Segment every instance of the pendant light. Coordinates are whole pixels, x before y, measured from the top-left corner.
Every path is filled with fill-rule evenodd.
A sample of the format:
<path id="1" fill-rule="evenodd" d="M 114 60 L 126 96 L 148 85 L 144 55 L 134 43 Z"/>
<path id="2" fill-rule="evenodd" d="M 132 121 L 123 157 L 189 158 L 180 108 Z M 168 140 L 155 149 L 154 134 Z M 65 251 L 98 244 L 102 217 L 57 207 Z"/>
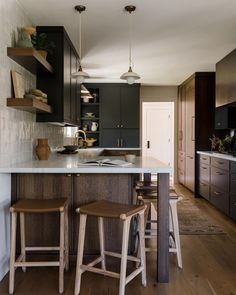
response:
<path id="1" fill-rule="evenodd" d="M 125 11 L 129 12 L 130 16 L 129 31 L 129 68 L 128 72 L 125 72 L 125 73 L 121 75 L 120 79 L 126 80 L 128 84 L 132 84 L 136 82 L 134 81 L 140 79 L 140 76 L 136 73 L 132 71 L 132 57 L 131 53 L 132 45 L 131 39 L 132 31 L 132 25 L 131 21 L 132 21 L 131 17 L 132 11 L 133 13 L 136 9 L 136 7 L 132 5 L 128 5 L 130 6 L 125 6 Z"/>
<path id="2" fill-rule="evenodd" d="M 82 31 L 82 18 L 81 13 L 86 10 L 86 7 L 82 5 L 77 5 L 74 7 L 77 12 L 79 12 L 79 58 L 80 56 L 79 65 L 79 70 L 77 72 L 73 73 L 72 72 L 72 77 L 76 78 L 79 84 L 83 83 L 85 79 L 89 78 L 89 75 L 85 72 L 82 69 L 81 63 L 82 57 L 82 47 L 81 43 L 82 43 L 81 39 Z"/>

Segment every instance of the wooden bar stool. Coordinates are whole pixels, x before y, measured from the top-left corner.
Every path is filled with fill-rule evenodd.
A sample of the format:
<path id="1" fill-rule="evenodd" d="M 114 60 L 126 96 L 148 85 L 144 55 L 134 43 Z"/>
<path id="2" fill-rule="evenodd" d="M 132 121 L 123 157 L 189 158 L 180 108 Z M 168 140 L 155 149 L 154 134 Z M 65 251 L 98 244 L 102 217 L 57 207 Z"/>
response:
<path id="1" fill-rule="evenodd" d="M 80 213 L 80 222 L 78 244 L 75 289 L 75 295 L 80 294 L 81 278 L 82 272 L 88 271 L 120 279 L 119 290 L 119 295 L 125 295 L 125 286 L 135 277 L 140 273 L 142 273 L 142 285 L 146 287 L 146 265 L 144 239 L 144 217 L 145 205 L 128 205 L 110 202 L 102 200 L 81 207 L 76 210 L 76 212 Z M 83 262 L 83 256 L 85 235 L 86 221 L 88 215 L 98 217 L 98 223 L 100 247 L 101 256 L 86 265 Z M 121 254 L 114 252 L 106 251 L 104 243 L 104 228 L 103 219 L 106 218 L 111 218 L 120 219 L 123 223 L 122 248 Z M 140 258 L 132 256 L 128 256 L 128 247 L 130 223 L 133 216 L 139 216 L 139 226 L 140 238 L 139 242 L 140 254 Z M 121 258 L 121 262 L 120 273 L 118 273 L 106 270 L 106 255 Z M 138 268 L 133 271 L 130 275 L 126 276 L 127 259 L 140 264 Z M 101 268 L 96 267 L 94 266 L 101 262 Z"/>
<path id="2" fill-rule="evenodd" d="M 177 204 L 183 197 L 178 196 L 174 190 L 170 188 L 169 199 L 169 229 L 170 233 L 169 238 L 169 252 L 175 253 L 177 256 L 177 261 L 179 268 L 182 268 L 182 259 L 180 242 L 179 227 L 177 209 Z M 142 204 L 146 204 L 147 208 L 145 215 L 145 239 L 151 239 L 156 238 L 157 228 L 153 229 L 151 225 L 157 226 L 157 210 L 155 206 L 158 206 L 157 195 L 157 191 L 151 191 L 147 192 L 145 189 L 144 191 L 138 190 L 138 203 Z M 151 247 L 145 247 L 145 251 L 155 251 L 158 249 Z M 136 241 L 136 249 L 138 248 L 138 244 Z M 149 223 L 149 229 L 146 228 Z"/>
<path id="3" fill-rule="evenodd" d="M 10 265 L 9 290 L 9 294 L 13 294 L 14 290 L 14 285 L 15 269 L 18 267 L 22 267 L 22 271 L 26 271 L 26 267 L 45 266 L 59 266 L 59 292 L 63 294 L 64 286 L 64 268 L 68 269 L 69 265 L 68 246 L 68 204 L 67 199 L 50 199 L 44 200 L 26 199 L 22 199 L 15 203 L 10 209 L 11 214 L 12 218 L 11 225 L 11 242 Z M 25 243 L 25 213 L 49 213 L 52 212 L 56 212 L 60 213 L 60 245 L 56 247 L 27 247 Z M 42 261 L 26 262 L 26 251 L 59 251 L 59 261 Z M 21 248 L 21 253 L 16 260 L 16 240 L 17 218 L 18 212 L 20 216 L 20 226 Z"/>

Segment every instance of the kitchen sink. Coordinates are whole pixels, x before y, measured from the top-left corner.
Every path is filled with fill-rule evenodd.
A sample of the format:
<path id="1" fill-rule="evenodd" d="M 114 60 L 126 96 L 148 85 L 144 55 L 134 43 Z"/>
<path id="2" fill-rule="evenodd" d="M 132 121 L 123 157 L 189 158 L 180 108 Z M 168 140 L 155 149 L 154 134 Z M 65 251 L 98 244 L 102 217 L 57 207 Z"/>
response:
<path id="1" fill-rule="evenodd" d="M 90 158 L 89 159 L 95 158 L 102 155 L 104 151 L 104 148 L 90 148 L 84 149 L 82 148 L 77 150 L 78 152 L 78 154 L 79 158 L 84 159 Z"/>

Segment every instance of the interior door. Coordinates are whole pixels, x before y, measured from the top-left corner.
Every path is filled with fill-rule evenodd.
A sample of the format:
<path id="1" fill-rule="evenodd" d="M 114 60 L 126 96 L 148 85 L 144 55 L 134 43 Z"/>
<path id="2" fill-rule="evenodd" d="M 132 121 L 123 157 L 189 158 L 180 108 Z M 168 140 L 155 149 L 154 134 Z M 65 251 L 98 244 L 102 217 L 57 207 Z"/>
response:
<path id="1" fill-rule="evenodd" d="M 173 168 L 174 141 L 174 130 L 173 126 L 174 118 L 174 107 L 173 102 L 166 102 L 168 103 L 160 102 L 156 102 L 154 103 L 143 103 L 143 107 L 142 116 L 143 120 L 142 124 L 143 126 L 142 143 L 142 147 L 143 155 L 146 156 L 153 157 L 170 166 Z"/>

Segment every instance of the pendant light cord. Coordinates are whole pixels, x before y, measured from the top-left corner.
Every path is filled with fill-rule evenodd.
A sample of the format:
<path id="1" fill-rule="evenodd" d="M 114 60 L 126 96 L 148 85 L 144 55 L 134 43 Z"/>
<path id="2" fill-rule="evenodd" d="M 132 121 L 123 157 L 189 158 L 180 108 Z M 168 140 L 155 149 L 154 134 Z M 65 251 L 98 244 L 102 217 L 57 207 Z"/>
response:
<path id="1" fill-rule="evenodd" d="M 133 13 L 129 12 L 130 16 L 129 23 L 129 67 L 132 68 L 132 54 L 131 56 L 132 52 L 132 14 Z"/>
<path id="2" fill-rule="evenodd" d="M 81 45 L 82 39 L 82 16 L 81 14 L 83 13 L 79 12 L 79 49 L 80 61 L 80 65 L 81 67 L 82 53 L 82 43 Z"/>

